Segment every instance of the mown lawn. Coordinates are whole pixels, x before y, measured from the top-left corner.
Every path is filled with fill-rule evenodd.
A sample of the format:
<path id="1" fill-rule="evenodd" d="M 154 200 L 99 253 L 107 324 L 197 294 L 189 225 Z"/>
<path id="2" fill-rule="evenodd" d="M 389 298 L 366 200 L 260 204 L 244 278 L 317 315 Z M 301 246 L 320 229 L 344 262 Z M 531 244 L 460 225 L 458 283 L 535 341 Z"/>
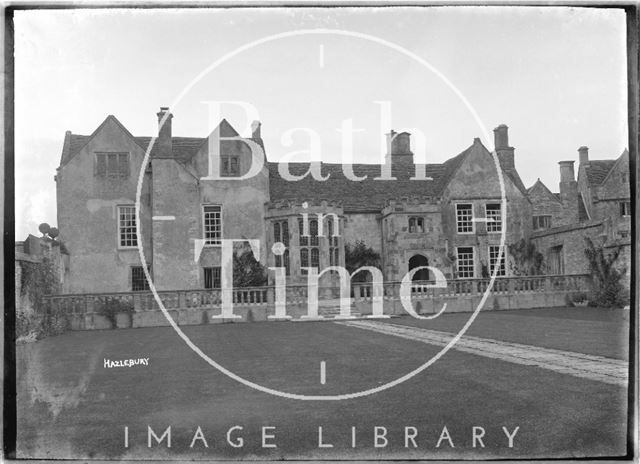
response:
<path id="1" fill-rule="evenodd" d="M 602 356 L 618 359 L 628 359 L 629 337 L 629 310 L 604 308 L 576 307 L 574 308 L 549 308 L 525 310 L 493 311 L 481 311 L 466 333 L 467 335 L 562 350 Z M 391 319 L 389 322 L 449 332 L 458 332 L 469 319 L 470 313 L 445 314 L 433 320 L 417 320 L 409 316 Z"/>
<path id="2" fill-rule="evenodd" d="M 274 397 L 242 385 L 209 366 L 168 327 L 110 331 L 74 332 L 18 347 L 18 449 L 20 457 L 48 458 L 193 458 L 197 459 L 364 458 L 457 458 L 610 456 L 626 453 L 626 389 L 543 370 L 452 351 L 421 374 L 396 387 L 368 397 L 334 402 L 304 401 Z M 248 323 L 184 327 L 185 331 L 204 352 L 235 373 L 268 387 L 300 394 L 340 394 L 371 388 L 399 377 L 425 362 L 438 348 L 416 342 L 330 323 Z M 624 318 L 607 326 L 607 321 L 568 312 L 561 318 L 541 312 L 481 314 L 469 334 L 574 350 L 604 350 L 603 355 L 620 354 L 611 345 L 592 341 L 599 325 L 613 337 L 623 337 Z M 172 446 L 147 447 L 147 426 L 159 435 L 171 425 Z M 432 329 L 453 331 L 467 315 L 453 314 L 429 322 Z M 104 368 L 104 359 L 149 358 L 149 365 L 126 368 Z M 385 448 L 374 448 L 375 427 L 386 427 L 388 443 Z M 405 427 L 416 427 L 418 448 L 405 448 Z M 232 438 L 243 437 L 243 446 L 236 449 L 226 442 L 226 432 L 235 425 L 243 428 L 232 433 Z M 472 427 L 484 427 L 484 448 L 472 446 Z M 278 448 L 262 448 L 261 426 L 276 427 L 267 431 Z M 199 425 L 208 443 L 207 449 L 201 440 L 189 447 Z M 318 448 L 318 427 L 323 426 L 323 442 L 334 444 L 333 448 Z M 502 427 L 510 432 L 520 426 L 511 449 Z M 445 425 L 455 447 L 445 440 L 435 447 Z M 326 384 L 320 383 L 320 362 L 326 362 Z M 129 448 L 124 446 L 124 426 L 129 429 Z M 356 447 L 352 447 L 352 427 L 356 427 Z M 415 323 L 407 318 L 396 318 L 392 322 Z M 571 342 L 562 342 L 565 328 Z"/>

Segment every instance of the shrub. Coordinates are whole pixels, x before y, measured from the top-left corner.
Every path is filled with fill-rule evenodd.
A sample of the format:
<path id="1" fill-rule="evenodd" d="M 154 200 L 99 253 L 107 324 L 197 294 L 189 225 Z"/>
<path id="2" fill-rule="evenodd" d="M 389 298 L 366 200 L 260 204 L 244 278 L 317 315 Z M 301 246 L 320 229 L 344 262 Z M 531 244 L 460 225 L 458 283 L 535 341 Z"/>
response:
<path id="1" fill-rule="evenodd" d="M 620 254 L 622 247 L 614 247 L 612 251 L 606 255 L 603 246 L 596 247 L 590 238 L 585 237 L 586 246 L 585 253 L 589 263 L 594 288 L 591 303 L 596 306 L 605 307 L 622 307 L 628 303 L 628 296 L 622 283 L 622 279 L 626 272 L 626 268 L 621 270 L 616 269 L 615 264 Z"/>
<path id="2" fill-rule="evenodd" d="M 104 301 L 100 301 L 95 309 L 95 312 L 107 318 L 111 322 L 112 328 L 117 328 L 117 323 L 116 318 L 117 314 L 122 313 L 129 314 L 130 317 L 135 312 L 133 302 L 129 300 L 122 300 L 118 298 L 108 297 Z"/>
<path id="3" fill-rule="evenodd" d="M 586 293 L 582 292 L 574 294 L 571 298 L 571 301 L 574 303 L 582 303 L 586 302 L 588 298 Z"/>

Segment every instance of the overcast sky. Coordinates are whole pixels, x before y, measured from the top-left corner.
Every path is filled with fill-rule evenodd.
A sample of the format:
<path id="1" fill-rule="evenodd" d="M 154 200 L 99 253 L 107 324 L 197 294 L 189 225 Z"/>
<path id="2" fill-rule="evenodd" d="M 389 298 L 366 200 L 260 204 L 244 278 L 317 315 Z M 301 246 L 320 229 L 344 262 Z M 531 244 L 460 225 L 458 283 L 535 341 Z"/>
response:
<path id="1" fill-rule="evenodd" d="M 346 118 L 354 121 L 353 150 L 355 162 L 378 162 L 381 158 L 379 134 L 390 129 L 382 119 L 380 102 L 390 102 L 393 128 L 423 133 L 427 145 L 421 156 L 429 163 L 440 163 L 466 149 L 476 136 L 486 140 L 481 125 L 492 135 L 492 129 L 503 122 L 509 126 L 510 144 L 515 147 L 516 165 L 527 188 L 539 177 L 555 192 L 559 186 L 558 160 L 577 160 L 577 147 L 589 145 L 591 158 L 614 159 L 627 147 L 625 18 L 622 10 L 587 8 L 443 7 L 436 8 L 133 10 L 101 10 L 17 11 L 15 20 L 16 120 L 16 240 L 22 239 L 44 221 L 56 226 L 54 173 L 58 165 L 65 131 L 89 135 L 111 113 L 135 135 L 156 135 L 158 107 L 172 105 L 174 136 L 206 136 L 211 127 L 207 101 L 245 101 L 257 108 L 269 160 L 276 160 L 309 147 L 309 133 L 289 130 L 302 127 L 317 133 L 322 160 L 340 162 L 343 146 L 339 129 Z M 348 31 L 372 36 L 378 41 L 345 35 L 316 33 L 273 39 L 235 55 L 194 83 L 194 79 L 221 57 L 250 42 L 284 32 L 318 28 Z M 245 136 L 245 112 L 227 105 L 222 114 Z M 480 118 L 480 126 L 452 87 L 462 94 Z M 400 47 L 426 61 L 432 70 L 400 51 Z M 399 48 L 386 47 L 381 41 L 390 42 Z"/>

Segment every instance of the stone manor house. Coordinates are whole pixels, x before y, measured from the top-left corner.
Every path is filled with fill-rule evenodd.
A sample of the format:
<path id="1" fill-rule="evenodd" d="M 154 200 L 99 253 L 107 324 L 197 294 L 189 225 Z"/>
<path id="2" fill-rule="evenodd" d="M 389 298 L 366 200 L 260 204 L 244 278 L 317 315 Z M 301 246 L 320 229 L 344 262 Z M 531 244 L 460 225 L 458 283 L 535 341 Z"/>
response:
<path id="1" fill-rule="evenodd" d="M 627 264 L 629 259 L 631 215 L 628 154 L 627 150 L 614 160 L 590 160 L 587 147 L 580 147 L 577 178 L 573 161 L 560 161 L 559 193 L 554 193 L 540 181 L 526 189 L 515 167 L 515 149 L 509 146 L 507 125 L 495 128 L 495 145 L 505 183 L 507 216 L 501 214 L 499 177 L 491 154 L 476 137 L 468 148 L 443 163 L 420 166 L 427 179 L 411 180 L 415 173 L 409 133 L 391 133 L 385 165 L 390 164 L 394 181 L 374 180 L 382 174 L 381 165 L 355 164 L 352 173 L 365 179 L 356 182 L 345 176 L 342 165 L 321 163 L 322 175 L 331 177 L 321 182 L 308 175 L 295 183 L 280 176 L 278 163 L 267 161 L 259 123 L 254 123 L 251 139 L 220 141 L 220 180 L 208 180 L 209 139 L 172 136 L 172 116 L 167 108 L 161 108 L 157 120 L 167 119 L 161 127 L 144 174 L 141 199 L 141 237 L 136 234 L 134 199 L 143 158 L 152 138 L 132 135 L 114 116 L 110 116 L 90 135 L 66 133 L 59 167 L 56 174 L 58 227 L 70 257 L 63 293 L 125 292 L 147 289 L 137 246 L 141 242 L 157 290 L 178 290 L 220 287 L 220 238 L 260 239 L 260 260 L 264 265 L 285 267 L 289 284 L 306 283 L 306 268 L 345 265 L 345 246 L 361 240 L 379 254 L 385 281 L 399 281 L 412 268 L 428 265 L 438 268 L 449 279 L 480 279 L 497 267 L 499 276 L 510 276 L 521 272 L 514 256 L 507 250 L 505 259 L 497 262 L 502 226 L 507 228 L 506 244 L 530 240 L 543 255 L 547 274 L 587 274 L 583 235 L 607 246 L 624 245 Z M 241 140 L 250 140 L 259 146 L 265 162 L 259 174 L 245 180 L 232 179 L 249 171 L 252 159 L 250 147 Z M 209 137 L 238 137 L 237 131 L 224 119 Z M 290 163 L 290 173 L 300 176 L 309 170 L 309 163 Z M 283 256 L 275 256 L 270 249 L 276 241 L 286 246 Z M 195 262 L 194 244 L 197 239 L 205 241 L 199 260 Z M 414 279 L 429 280 L 429 271 L 419 271 Z M 308 234 L 304 234 L 303 213 L 308 216 Z M 325 215 L 320 225 L 317 213 Z"/>

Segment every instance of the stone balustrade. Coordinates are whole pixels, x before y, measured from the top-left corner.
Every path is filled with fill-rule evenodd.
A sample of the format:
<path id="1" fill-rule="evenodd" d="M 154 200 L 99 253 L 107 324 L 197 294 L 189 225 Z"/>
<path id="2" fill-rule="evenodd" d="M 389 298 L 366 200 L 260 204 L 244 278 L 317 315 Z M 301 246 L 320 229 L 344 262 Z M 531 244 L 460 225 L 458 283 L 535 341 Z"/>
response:
<path id="1" fill-rule="evenodd" d="M 96 328 L 109 328 L 101 308 L 115 304 L 129 318 L 119 315 L 123 323 L 117 322 L 118 326 L 141 326 L 168 325 L 152 292 L 134 292 L 52 295 L 44 297 L 44 307 L 50 310 L 60 310 L 69 315 L 73 329 Z M 529 308 L 563 306 L 567 297 L 577 293 L 588 292 L 590 288 L 590 277 L 586 275 L 552 275 L 546 276 L 497 277 L 490 290 L 491 301 L 484 306 L 488 309 L 525 309 Z M 435 282 L 421 281 L 411 283 L 412 303 L 416 311 L 426 313 L 437 312 L 444 302 L 450 305 L 450 311 L 473 311 L 491 284 L 491 279 L 460 279 L 447 281 L 446 287 L 437 288 Z M 157 293 L 165 308 L 178 324 L 198 324 L 208 322 L 221 312 L 221 289 L 216 289 L 161 291 Z M 375 297 L 383 297 L 385 314 L 402 314 L 404 309 L 400 300 L 400 282 L 385 282 L 382 286 L 382 293 L 369 282 L 351 282 L 351 299 L 353 311 L 362 314 L 371 313 L 371 307 Z M 234 312 L 244 320 L 267 320 L 267 316 L 274 314 L 275 300 L 275 289 L 271 286 L 232 289 Z M 291 285 L 286 287 L 286 300 L 287 314 L 296 319 L 307 312 L 308 290 L 307 285 Z M 319 287 L 318 299 L 321 303 L 340 299 L 340 287 Z"/>

